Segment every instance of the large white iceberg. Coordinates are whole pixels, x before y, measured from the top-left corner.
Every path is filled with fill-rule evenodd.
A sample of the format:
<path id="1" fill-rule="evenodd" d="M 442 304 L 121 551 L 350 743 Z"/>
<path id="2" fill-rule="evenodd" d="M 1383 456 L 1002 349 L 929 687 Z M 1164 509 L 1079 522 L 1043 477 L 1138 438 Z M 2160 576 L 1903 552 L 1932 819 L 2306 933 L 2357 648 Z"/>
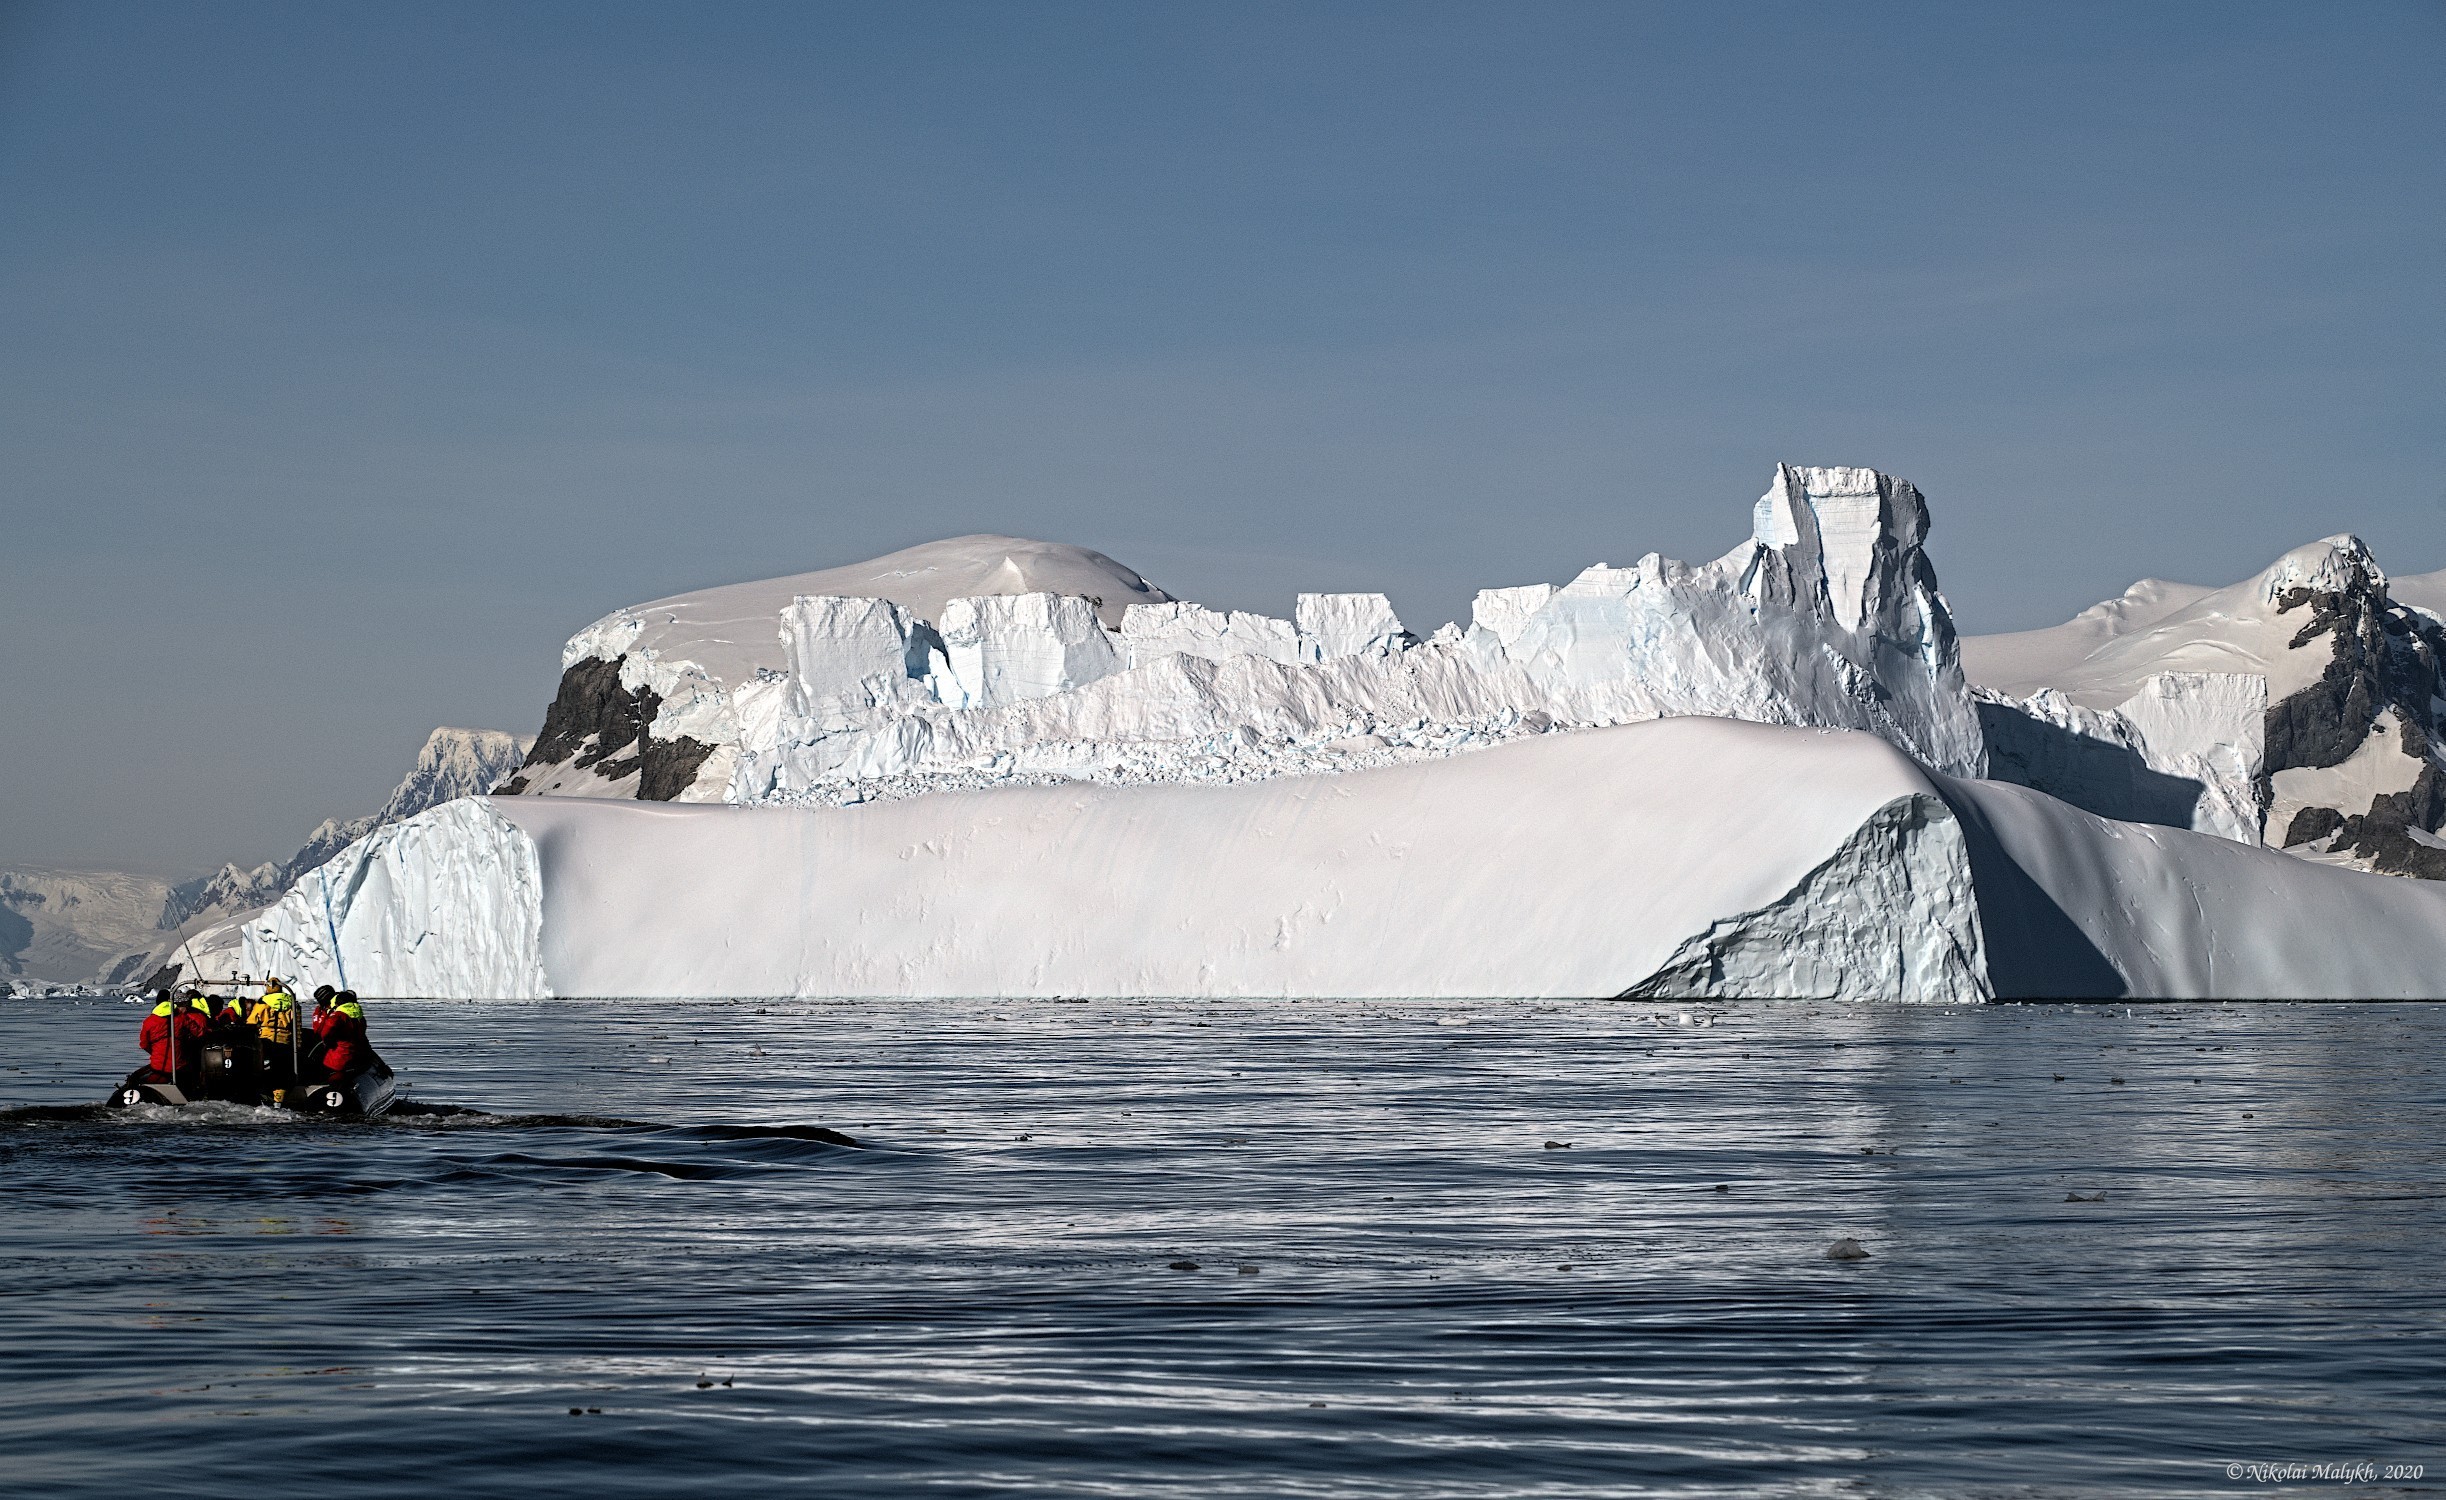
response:
<path id="1" fill-rule="evenodd" d="M 1479 595 L 1471 622 L 1417 637 L 1380 594 L 1301 595 L 1289 621 L 1177 602 L 1098 553 L 973 537 L 854 567 L 679 598 L 609 617 L 570 642 L 560 692 L 514 794 L 450 806 L 364 840 L 246 932 L 248 965 L 375 992 L 456 995 L 1692 995 L 1950 1001 L 2024 995 L 2344 997 L 2435 993 L 2446 961 L 2446 888 L 2325 868 L 2255 848 L 2272 799 L 2294 833 L 2335 813 L 2338 787 L 2369 807 L 2335 835 L 2436 854 L 2438 659 L 2446 625 L 2387 601 L 2383 576 L 2349 537 L 2301 551 L 2234 591 L 2145 584 L 2056 632 L 1990 641 L 1975 695 L 1923 545 L 1928 513 L 1911 485 L 1871 470 L 1782 466 L 1734 551 L 1699 567 L 1657 557 Z M 2085 805 L 1986 779 L 1990 769 Z"/>
<path id="2" fill-rule="evenodd" d="M 2446 887 L 2329 869 L 2199 834 L 2102 820 L 2020 786 L 1936 776 L 1868 734 L 1684 718 L 1516 742 L 1480 753 L 1352 772 L 1227 784 L 1009 786 L 837 808 L 734 807 L 512 797 L 457 803 L 379 834 L 297 890 L 248 935 L 248 961 L 314 983 L 347 980 L 364 993 L 437 995 L 1698 996 L 1964 1002 L 2019 995 L 2375 997 L 2432 994 L 2446 965 Z"/>
<path id="3" fill-rule="evenodd" d="M 910 790 L 1045 775 L 1213 781 L 1317 770 L 1319 753 L 1445 754 L 1556 727 L 1595 727 L 1684 714 L 1869 730 L 1938 770 L 1978 775 L 1985 767 L 1977 711 L 1957 666 L 1952 625 L 1924 552 L 1927 508 L 1910 484 L 1866 469 L 1783 467 L 1751 513 L 1753 536 L 1721 560 L 1695 568 L 1651 554 L 1630 567 L 1595 566 L 1568 582 L 1485 591 L 1467 632 L 1449 626 L 1422 643 L 1380 594 L 1301 594 L 1291 621 L 1176 602 L 1101 555 L 1005 538 L 964 538 L 850 568 L 685 596 L 614 613 L 568 643 L 561 689 L 516 792 L 688 801 L 853 802 Z M 758 610 L 768 610 L 772 646 L 748 650 Z"/>

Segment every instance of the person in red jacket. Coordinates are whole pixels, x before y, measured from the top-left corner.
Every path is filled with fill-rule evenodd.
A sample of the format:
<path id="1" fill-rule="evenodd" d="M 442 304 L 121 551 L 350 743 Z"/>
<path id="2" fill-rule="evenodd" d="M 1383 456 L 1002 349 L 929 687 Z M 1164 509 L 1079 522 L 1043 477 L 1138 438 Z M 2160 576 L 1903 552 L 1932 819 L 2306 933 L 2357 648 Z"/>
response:
<path id="1" fill-rule="evenodd" d="M 338 1081 L 352 1076 L 370 1067 L 373 1057 L 361 1007 L 353 990 L 340 990 L 316 1022 L 322 1044 L 317 1060 L 326 1081 Z"/>
<path id="2" fill-rule="evenodd" d="M 147 1081 L 164 1082 L 191 1075 L 200 1062 L 203 1035 L 207 1028 L 206 1017 L 190 1005 L 175 1001 L 168 990 L 157 991 L 157 1001 L 141 1026 L 138 1045 L 148 1053 Z"/>

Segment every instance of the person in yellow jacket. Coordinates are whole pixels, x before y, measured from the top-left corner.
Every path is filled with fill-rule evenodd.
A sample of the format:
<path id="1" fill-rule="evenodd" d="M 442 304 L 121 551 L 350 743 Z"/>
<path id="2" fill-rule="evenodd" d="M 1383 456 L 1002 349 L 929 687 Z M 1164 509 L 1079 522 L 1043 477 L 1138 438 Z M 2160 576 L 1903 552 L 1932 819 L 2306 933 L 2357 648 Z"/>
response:
<path id="1" fill-rule="evenodd" d="M 294 1059 L 301 1050 L 296 1000 L 278 977 L 265 980 L 263 993 L 246 1014 L 246 1024 L 254 1029 L 260 1050 L 261 1066 L 272 1091 L 275 1104 L 282 1101 L 295 1073 Z"/>

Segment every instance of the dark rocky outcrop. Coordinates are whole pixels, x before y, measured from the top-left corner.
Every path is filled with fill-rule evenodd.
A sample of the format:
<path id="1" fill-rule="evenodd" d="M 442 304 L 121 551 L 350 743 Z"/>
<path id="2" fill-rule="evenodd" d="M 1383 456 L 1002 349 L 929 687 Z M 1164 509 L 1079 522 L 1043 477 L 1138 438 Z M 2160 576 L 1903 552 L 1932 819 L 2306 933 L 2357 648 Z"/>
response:
<path id="1" fill-rule="evenodd" d="M 2297 651 L 2324 637 L 2332 642 L 2332 655 L 2318 680 L 2269 706 L 2264 775 L 2291 769 L 2323 769 L 2343 764 L 2366 744 L 2381 714 L 2394 710 L 2400 751 L 2422 767 L 2408 791 L 2377 796 L 2367 809 L 2304 807 L 2281 835 L 2284 847 L 2297 847 L 2333 837 L 2332 852 L 2353 852 L 2379 872 L 2446 880 L 2446 851 L 2421 843 L 2406 830 L 2435 831 L 2446 818 L 2446 777 L 2441 777 L 2433 750 L 2440 728 L 2435 713 L 2446 652 L 2446 633 L 2432 619 L 2394 603 L 2374 565 L 2363 556 L 2348 558 L 2344 584 L 2336 589 L 2291 588 L 2274 600 L 2277 615 L 2308 611 L 2288 645 Z"/>
<path id="2" fill-rule="evenodd" d="M 526 793 L 535 781 L 529 773 L 540 768 L 565 765 L 611 780 L 638 773 L 640 800 L 671 801 L 690 786 L 714 747 L 685 736 L 657 739 L 651 729 L 662 700 L 651 687 L 628 688 L 621 683 L 622 658 L 587 657 L 566 669 L 543 725 L 520 773 L 500 785 L 501 795 Z"/>
<path id="3" fill-rule="evenodd" d="M 2297 810 L 2288 829 L 2282 834 L 2281 847 L 2292 848 L 2330 837 L 2342 829 L 2345 821 L 2343 814 L 2334 808 L 2322 807 L 2304 807 Z"/>

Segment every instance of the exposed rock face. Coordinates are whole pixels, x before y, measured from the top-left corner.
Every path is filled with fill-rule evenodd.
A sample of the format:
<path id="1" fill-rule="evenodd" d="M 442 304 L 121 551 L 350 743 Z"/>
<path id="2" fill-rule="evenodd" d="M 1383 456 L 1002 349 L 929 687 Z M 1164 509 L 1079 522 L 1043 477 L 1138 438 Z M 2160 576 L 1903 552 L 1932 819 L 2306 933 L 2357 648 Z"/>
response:
<path id="1" fill-rule="evenodd" d="M 2367 792 L 2368 800 L 2356 808 L 2337 798 L 2289 800 L 2283 842 L 2293 848 L 2329 839 L 2328 853 L 2349 853 L 2379 872 L 2446 880 L 2446 847 L 2415 836 L 2435 832 L 2446 815 L 2446 776 L 2442 776 L 2440 666 L 2446 655 L 2446 628 L 2422 611 L 2404 608 L 2389 597 L 2386 578 L 2357 539 L 2347 538 L 2317 575 L 2284 588 L 2272 599 L 2277 616 L 2302 618 L 2289 644 L 2297 651 L 2327 645 L 2329 656 L 2318 678 L 2269 707 L 2266 768 L 2272 789 L 2286 771 L 2339 769 L 2367 759 L 2377 761 L 2359 776 L 2335 778 L 2344 797 Z M 2394 790 L 2372 785 L 2370 777 L 2391 772 Z M 2303 791 L 2316 797 L 2319 784 L 2310 781 Z"/>
<path id="2" fill-rule="evenodd" d="M 506 796 L 529 790 L 531 769 L 562 766 L 614 784 L 634 777 L 634 795 L 641 800 L 670 801 L 690 786 L 713 747 L 684 735 L 658 741 L 652 730 L 663 699 L 652 687 L 623 682 L 624 659 L 609 661 L 589 656 L 567 668 L 543 726 L 520 771 L 497 789 Z"/>

